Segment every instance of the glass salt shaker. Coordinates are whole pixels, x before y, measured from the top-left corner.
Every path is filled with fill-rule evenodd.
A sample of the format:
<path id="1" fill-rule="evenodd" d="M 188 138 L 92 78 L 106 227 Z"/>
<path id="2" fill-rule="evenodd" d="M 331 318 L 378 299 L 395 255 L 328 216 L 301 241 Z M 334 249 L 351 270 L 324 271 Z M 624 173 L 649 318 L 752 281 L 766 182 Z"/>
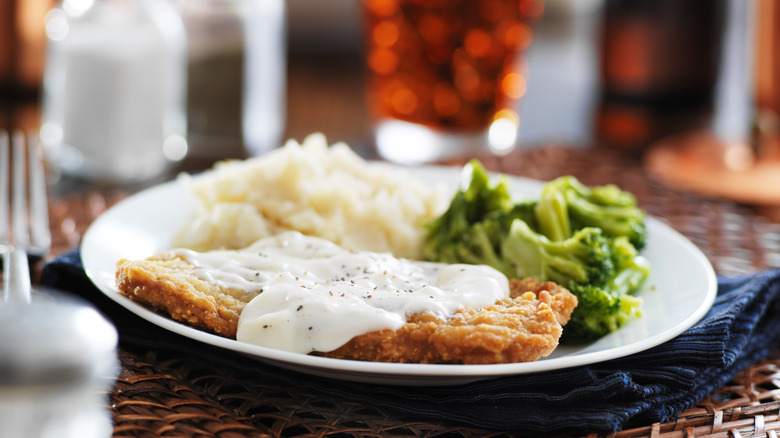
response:
<path id="1" fill-rule="evenodd" d="M 284 0 L 180 0 L 175 3 L 181 14 L 188 38 L 188 81 L 187 94 L 188 140 L 192 157 L 218 159 L 259 155 L 279 145 L 285 122 L 286 52 L 286 9 Z"/>
<path id="2" fill-rule="evenodd" d="M 64 173 L 95 180 L 108 180 L 121 183 L 141 182 L 161 175 L 173 162 L 184 158 L 187 152 L 185 103 L 186 63 L 186 36 L 180 16 L 167 0 L 64 0 L 47 14 L 45 23 L 48 47 L 43 86 L 41 137 L 48 159 Z"/>

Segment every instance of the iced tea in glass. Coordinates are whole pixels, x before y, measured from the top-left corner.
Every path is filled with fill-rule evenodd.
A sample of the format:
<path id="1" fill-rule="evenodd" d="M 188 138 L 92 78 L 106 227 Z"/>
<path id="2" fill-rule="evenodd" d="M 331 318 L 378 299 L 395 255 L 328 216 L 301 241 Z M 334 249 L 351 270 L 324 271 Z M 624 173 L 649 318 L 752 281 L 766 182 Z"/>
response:
<path id="1" fill-rule="evenodd" d="M 392 161 L 414 164 L 439 160 L 453 155 L 472 155 L 480 151 L 506 152 L 514 148 L 519 124 L 518 105 L 526 90 L 526 81 L 524 53 L 531 43 L 533 36 L 532 25 L 543 13 L 543 1 L 538 0 L 363 0 L 366 40 L 366 60 L 368 72 L 369 103 L 376 121 L 376 145 L 380 155 Z"/>

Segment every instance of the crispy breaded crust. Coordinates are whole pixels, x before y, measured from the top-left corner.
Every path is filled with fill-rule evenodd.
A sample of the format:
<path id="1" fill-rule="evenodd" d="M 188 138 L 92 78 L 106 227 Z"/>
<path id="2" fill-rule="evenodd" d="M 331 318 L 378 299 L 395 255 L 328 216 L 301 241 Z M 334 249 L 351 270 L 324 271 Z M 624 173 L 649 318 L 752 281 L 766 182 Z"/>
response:
<path id="1" fill-rule="evenodd" d="M 576 297 L 567 290 L 553 283 L 541 283 L 535 279 L 510 281 L 511 297 L 481 309 L 463 309 L 446 322 L 428 314 L 412 315 L 406 324 L 397 330 L 384 330 L 357 336 L 343 346 L 333 351 L 319 354 L 326 357 L 386 362 L 482 364 L 523 362 L 534 361 L 549 355 L 556 347 L 562 332 L 562 325 L 559 320 L 567 321 L 577 304 Z"/>
<path id="2" fill-rule="evenodd" d="M 550 306 L 555 313 L 558 321 L 562 326 L 567 324 L 575 307 L 578 303 L 576 296 L 567 289 L 553 282 L 542 282 L 535 278 L 528 277 L 521 279 L 514 279 L 510 280 L 510 297 L 515 298 L 528 291 L 532 292 L 537 295 L 543 291 L 547 291 L 550 295 Z"/>
<path id="3" fill-rule="evenodd" d="M 314 353 L 325 357 L 384 362 L 444 363 L 478 364 L 534 361 L 550 354 L 556 347 L 564 326 L 577 304 L 577 298 L 567 290 L 552 282 L 542 283 L 535 279 L 510 280 L 510 297 L 482 309 L 463 309 L 446 322 L 428 314 L 413 314 L 406 324 L 397 330 L 382 330 L 358 336 L 334 351 Z M 120 260 L 117 265 L 116 281 L 119 291 L 127 297 L 170 314 L 173 319 L 216 333 L 225 337 L 235 339 L 239 317 L 245 306 L 255 296 L 241 291 L 224 288 L 200 279 L 194 275 L 194 267 L 184 260 L 168 255 L 140 261 Z"/>
<path id="4" fill-rule="evenodd" d="M 120 293 L 131 299 L 167 313 L 175 320 L 230 338 L 235 338 L 239 316 L 252 297 L 242 297 L 239 291 L 232 291 L 204 281 L 193 275 L 194 267 L 185 261 L 174 257 L 162 257 L 138 261 L 120 260 L 117 264 L 116 283 Z"/>

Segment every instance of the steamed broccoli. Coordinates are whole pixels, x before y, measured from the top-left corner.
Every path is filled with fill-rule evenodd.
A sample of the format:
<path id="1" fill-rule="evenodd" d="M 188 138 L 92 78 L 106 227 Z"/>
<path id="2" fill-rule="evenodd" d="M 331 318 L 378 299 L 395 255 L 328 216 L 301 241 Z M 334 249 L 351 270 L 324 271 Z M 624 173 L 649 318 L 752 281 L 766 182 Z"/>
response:
<path id="1" fill-rule="evenodd" d="M 542 281 L 553 281 L 567 288 L 578 297 L 580 302 L 564 332 L 564 341 L 588 341 L 614 331 L 627 321 L 639 315 L 641 300 L 631 295 L 643 284 L 650 272 L 649 264 L 638 252 L 645 240 L 644 212 L 637 207 L 633 195 L 619 190 L 616 186 L 586 187 L 572 177 L 563 177 L 546 184 L 539 199 L 517 202 L 512 199 L 505 178 L 491 185 L 489 176 L 480 163 L 474 160 L 465 167 L 463 180 L 448 209 L 443 215 L 426 225 L 429 234 L 423 252 L 427 259 L 451 263 L 489 264 L 511 278 L 535 277 Z"/>
<path id="2" fill-rule="evenodd" d="M 631 295 L 643 284 L 650 274 L 650 267 L 648 261 L 638 253 L 626 236 L 610 239 L 610 248 L 615 269 L 613 273 L 604 284 L 575 284 L 569 286 L 570 291 L 578 297 L 578 305 L 565 329 L 562 341 L 567 343 L 591 341 L 617 330 L 626 322 L 641 315 L 641 299 Z"/>
<path id="3" fill-rule="evenodd" d="M 644 248 L 646 241 L 645 213 L 637 205 L 637 201 L 633 195 L 612 184 L 592 187 L 586 186 L 572 176 L 564 176 L 547 183 L 544 188 L 537 209 L 537 215 L 547 218 L 539 225 L 546 236 L 557 240 L 568 232 L 586 227 L 598 227 L 608 236 L 613 237 L 626 236 L 638 250 Z"/>
<path id="4" fill-rule="evenodd" d="M 635 291 L 645 282 L 651 271 L 649 263 L 646 258 L 640 255 L 635 247 L 630 242 L 627 237 L 622 236 L 612 240 L 612 256 L 616 271 L 606 286 L 614 295 L 623 296 L 631 293 Z"/>
<path id="5" fill-rule="evenodd" d="M 613 276 L 615 270 L 609 241 L 598 228 L 584 228 L 565 240 L 553 241 L 534 231 L 523 220 L 514 220 L 511 225 L 509 232 L 501 247 L 503 256 L 510 261 L 515 271 L 504 273 L 511 278 L 534 277 L 544 281 L 553 281 L 565 287 L 577 284 L 590 284 L 603 285 Z"/>
<path id="6" fill-rule="evenodd" d="M 612 290 L 591 285 L 580 284 L 570 287 L 570 291 L 578 297 L 578 304 L 563 332 L 561 343 L 579 343 L 592 341 L 615 331 L 628 321 L 641 315 L 640 307 L 642 300 L 632 295 L 618 295 Z"/>
<path id="7" fill-rule="evenodd" d="M 447 211 L 436 219 L 426 224 L 428 236 L 424 246 L 424 258 L 449 263 L 465 263 L 490 265 L 503 272 L 509 272 L 512 268 L 508 262 L 502 258 L 501 247 L 511 224 L 514 219 L 533 221 L 533 203 L 515 203 L 510 194 L 505 180 L 501 179 L 496 183 L 491 185 L 487 173 L 479 162 L 473 161 L 464 167 L 464 179 L 460 189 L 454 196 Z"/>
<path id="8" fill-rule="evenodd" d="M 627 321 L 640 315 L 641 300 L 629 294 L 639 288 L 650 274 L 649 266 L 646 260 L 638 254 L 626 237 L 612 238 L 604 236 L 599 228 L 582 228 L 565 240 L 552 241 L 530 229 L 522 220 L 512 222 L 511 228 L 502 248 L 504 257 L 515 267 L 515 273 L 506 273 L 510 277 L 536 277 L 543 281 L 553 281 L 569 289 L 578 299 L 579 303 L 564 331 L 563 342 L 582 342 L 594 340 L 618 329 Z"/>
<path id="9" fill-rule="evenodd" d="M 563 240 L 569 238 L 572 233 L 572 227 L 565 192 L 557 189 L 551 190 L 548 183 L 543 189 L 538 201 L 534 207 L 534 213 L 536 218 L 538 218 L 538 226 L 537 230 L 548 238 L 555 241 Z"/>

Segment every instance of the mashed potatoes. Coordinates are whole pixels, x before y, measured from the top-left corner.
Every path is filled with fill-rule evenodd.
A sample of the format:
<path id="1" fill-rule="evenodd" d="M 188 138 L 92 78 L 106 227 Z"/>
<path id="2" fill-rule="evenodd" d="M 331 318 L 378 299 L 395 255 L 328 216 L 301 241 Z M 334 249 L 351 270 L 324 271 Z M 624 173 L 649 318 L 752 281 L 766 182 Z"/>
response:
<path id="1" fill-rule="evenodd" d="M 443 187 L 432 187 L 416 180 L 408 173 L 376 163 L 367 163 L 342 142 L 329 147 L 323 134 L 312 134 L 301 144 L 291 140 L 284 146 L 263 156 L 243 161 L 221 162 L 205 176 L 183 179 L 201 203 L 196 216 L 175 239 L 174 246 L 185 247 L 200 251 L 223 248 L 234 249 L 246 247 L 260 238 L 290 230 L 324 238 L 349 249 L 394 253 L 397 257 L 417 258 L 421 256 L 424 233 L 421 224 L 438 216 L 447 208 L 449 197 Z"/>

